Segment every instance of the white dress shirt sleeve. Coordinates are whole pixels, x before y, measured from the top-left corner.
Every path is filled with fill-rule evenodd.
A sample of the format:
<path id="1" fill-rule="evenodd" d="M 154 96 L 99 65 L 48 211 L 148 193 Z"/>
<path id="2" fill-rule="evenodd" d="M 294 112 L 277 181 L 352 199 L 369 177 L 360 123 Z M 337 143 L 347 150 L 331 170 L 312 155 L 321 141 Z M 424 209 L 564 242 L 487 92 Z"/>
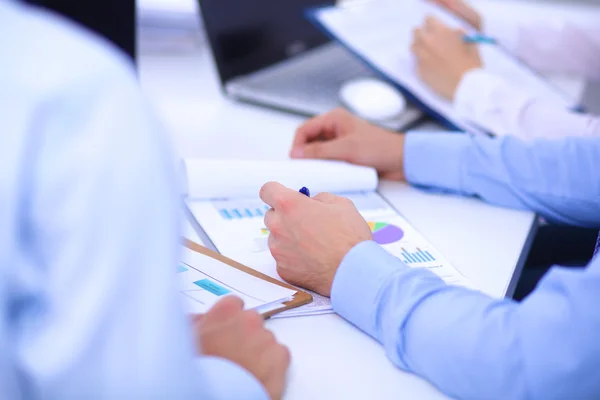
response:
<path id="1" fill-rule="evenodd" d="M 554 138 L 569 136 L 600 136 L 600 118 L 567 109 L 523 89 L 504 78 L 482 69 L 474 69 L 464 75 L 455 93 L 453 106 L 458 115 L 497 135 L 514 135 L 524 139 L 530 139 L 539 137 Z M 578 73 L 594 78 L 600 78 L 600 28 L 584 28 L 569 24 L 525 25 L 517 25 L 513 23 L 489 19 L 484 23 L 485 33 L 498 39 L 503 46 L 533 67 L 542 70 L 551 70 Z"/>
<path id="2" fill-rule="evenodd" d="M 569 136 L 600 136 L 600 118 L 590 114 L 581 113 L 567 109 L 525 90 L 501 77 L 481 69 L 474 69 L 464 75 L 456 91 L 453 106 L 457 115 L 470 121 L 497 135 L 513 135 L 523 139 L 546 138 L 557 138 Z"/>

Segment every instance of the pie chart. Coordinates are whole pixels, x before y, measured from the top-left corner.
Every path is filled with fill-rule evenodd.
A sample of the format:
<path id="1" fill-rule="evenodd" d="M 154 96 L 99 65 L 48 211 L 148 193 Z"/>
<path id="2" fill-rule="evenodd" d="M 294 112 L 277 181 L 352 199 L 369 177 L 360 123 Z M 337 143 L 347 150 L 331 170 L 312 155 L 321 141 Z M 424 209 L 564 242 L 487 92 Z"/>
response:
<path id="1" fill-rule="evenodd" d="M 390 244 L 399 241 L 404 237 L 404 233 L 400 227 L 390 224 L 382 222 L 367 222 L 373 234 L 374 241 L 381 245 Z"/>

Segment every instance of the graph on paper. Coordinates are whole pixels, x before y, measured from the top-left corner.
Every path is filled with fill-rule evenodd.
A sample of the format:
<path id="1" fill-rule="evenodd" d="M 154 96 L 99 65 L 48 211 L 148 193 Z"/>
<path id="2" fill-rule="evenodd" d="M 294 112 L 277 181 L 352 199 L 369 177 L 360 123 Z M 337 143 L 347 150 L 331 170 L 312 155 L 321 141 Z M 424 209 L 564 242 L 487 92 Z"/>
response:
<path id="1" fill-rule="evenodd" d="M 264 218 L 265 213 L 271 208 L 261 201 L 253 200 L 240 200 L 238 201 L 213 201 L 212 204 L 218 212 L 222 219 L 229 220 L 249 219 L 258 218 Z"/>
<path id="2" fill-rule="evenodd" d="M 408 264 L 419 264 L 432 262 L 436 262 L 436 257 L 433 256 L 430 251 L 426 250 L 422 250 L 417 247 L 415 251 L 409 251 L 403 247 L 401 253 L 401 257 L 404 262 Z"/>
<path id="3" fill-rule="evenodd" d="M 376 243 L 383 245 L 394 243 L 400 241 L 404 236 L 404 231 L 399 227 L 395 225 L 382 222 L 367 222 L 373 234 L 373 238 Z"/>

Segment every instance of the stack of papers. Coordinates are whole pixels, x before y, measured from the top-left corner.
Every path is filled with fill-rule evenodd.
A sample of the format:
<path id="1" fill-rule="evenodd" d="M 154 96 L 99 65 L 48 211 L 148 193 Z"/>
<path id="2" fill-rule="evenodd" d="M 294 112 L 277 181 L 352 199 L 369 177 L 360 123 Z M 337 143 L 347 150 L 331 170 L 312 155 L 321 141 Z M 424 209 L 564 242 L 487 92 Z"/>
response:
<path id="1" fill-rule="evenodd" d="M 277 181 L 291 188 L 306 186 L 316 193 L 328 190 L 344 196 L 352 200 L 371 228 L 375 242 L 413 268 L 427 268 L 450 284 L 469 286 L 469 281 L 375 191 L 378 183 L 377 174 L 371 168 L 359 167 L 339 162 L 298 160 L 273 162 L 260 161 L 190 160 L 186 164 L 189 191 L 186 203 L 194 219 L 192 223 L 208 247 L 212 247 L 224 255 L 275 279 L 282 280 L 277 273 L 276 264 L 268 248 L 269 231 L 264 224 L 264 214 L 270 208 L 257 197 L 259 189 L 265 181 Z M 272 318 L 333 313 L 329 298 L 313 294 L 313 303 L 277 314 Z M 211 171 L 219 171 L 218 176 Z"/>
<path id="2" fill-rule="evenodd" d="M 239 297 L 244 301 L 245 309 L 253 309 L 260 313 L 264 313 L 283 306 L 283 303 L 292 299 L 296 291 L 279 286 L 229 266 L 211 257 L 196 252 L 186 248 L 183 255 L 182 260 L 178 267 L 177 273 L 180 283 L 180 291 L 185 310 L 191 314 L 204 314 L 217 302 L 225 296 L 232 295 Z"/>

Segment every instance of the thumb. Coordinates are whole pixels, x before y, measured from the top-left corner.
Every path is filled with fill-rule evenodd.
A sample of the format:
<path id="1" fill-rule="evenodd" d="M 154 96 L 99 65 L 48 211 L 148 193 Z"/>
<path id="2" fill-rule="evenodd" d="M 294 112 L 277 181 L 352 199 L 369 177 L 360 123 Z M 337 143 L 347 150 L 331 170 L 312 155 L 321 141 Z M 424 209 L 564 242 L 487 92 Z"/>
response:
<path id="1" fill-rule="evenodd" d="M 340 139 L 327 141 L 315 142 L 305 145 L 303 153 L 304 158 L 318 159 L 339 160 L 348 161 L 349 155 L 348 142 L 345 137 Z"/>

